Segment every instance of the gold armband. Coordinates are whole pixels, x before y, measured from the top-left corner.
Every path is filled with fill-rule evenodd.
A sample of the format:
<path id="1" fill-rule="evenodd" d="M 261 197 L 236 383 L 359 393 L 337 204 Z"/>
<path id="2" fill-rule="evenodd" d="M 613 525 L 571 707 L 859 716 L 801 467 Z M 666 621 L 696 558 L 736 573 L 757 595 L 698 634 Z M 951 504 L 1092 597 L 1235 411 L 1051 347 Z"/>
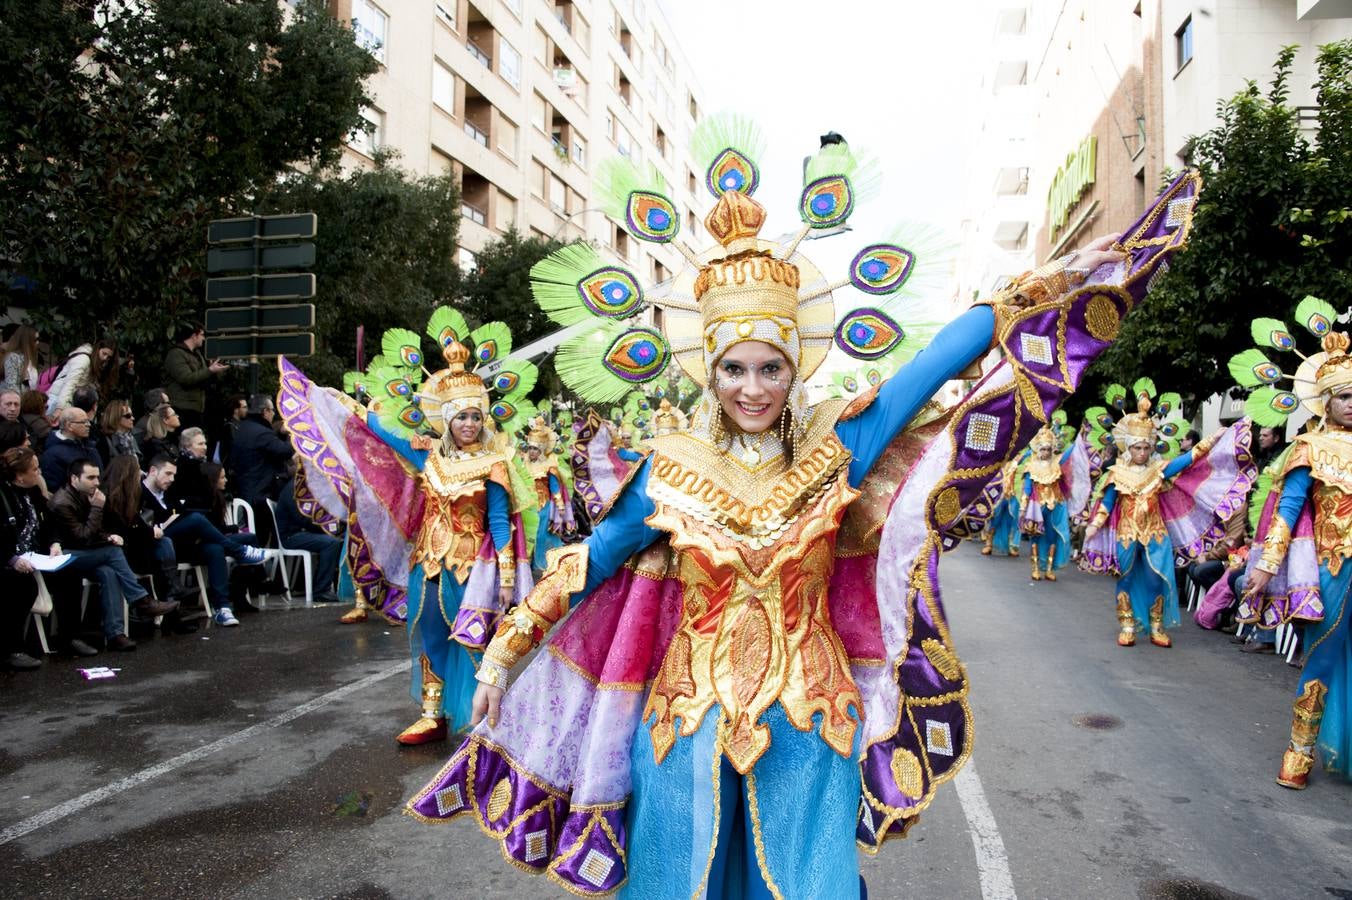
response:
<path id="1" fill-rule="evenodd" d="M 1076 255 L 1072 253 L 1044 265 L 1019 277 L 1009 286 L 998 292 L 988 299 L 977 301 L 978 305 L 985 303 L 998 307 L 1003 305 L 1018 308 L 1026 308 L 1054 300 L 1076 287 L 1086 279 L 1088 272 L 1084 270 L 1067 268 Z"/>
<path id="2" fill-rule="evenodd" d="M 1276 574 L 1286 555 L 1291 539 L 1291 530 L 1285 519 L 1275 514 L 1263 543 L 1262 555 L 1256 566 L 1259 570 L 1269 574 Z"/>
<path id="3" fill-rule="evenodd" d="M 1194 445 L 1192 459 L 1195 461 L 1203 458 L 1209 454 L 1224 433 L 1225 429 L 1221 430 L 1200 440 Z"/>
<path id="4" fill-rule="evenodd" d="M 514 550 L 510 544 L 499 551 L 497 559 L 499 578 L 499 586 L 507 588 L 515 587 L 516 575 L 516 559 Z"/>
<path id="5" fill-rule="evenodd" d="M 1090 524 L 1094 527 L 1100 529 L 1107 523 L 1111 512 L 1104 506 L 1100 504 Z"/>
<path id="6" fill-rule="evenodd" d="M 476 680 L 484 684 L 500 688 L 505 690 L 509 686 L 510 678 L 510 671 L 487 659 L 483 659 L 475 676 Z"/>
<path id="7" fill-rule="evenodd" d="M 584 587 L 587 573 L 588 548 L 583 542 L 548 551 L 548 569 L 524 601 L 506 614 L 499 623 L 496 634 L 484 652 L 484 663 L 492 663 L 508 672 L 545 637 L 548 632 L 568 611 L 572 595 Z"/>

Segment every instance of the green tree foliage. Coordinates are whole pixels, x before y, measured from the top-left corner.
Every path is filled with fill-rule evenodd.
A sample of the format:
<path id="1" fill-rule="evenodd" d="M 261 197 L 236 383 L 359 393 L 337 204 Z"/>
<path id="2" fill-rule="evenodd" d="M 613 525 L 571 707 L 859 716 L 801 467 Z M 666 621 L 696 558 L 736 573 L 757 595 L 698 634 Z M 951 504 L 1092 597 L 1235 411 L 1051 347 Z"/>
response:
<path id="1" fill-rule="evenodd" d="M 378 64 L 318 2 L 302 2 L 293 11 L 273 0 L 162 0 L 134 3 L 117 0 L 0 0 L 0 184 L 0 213 L 7 266 L 39 283 L 38 296 L 24 301 L 59 350 L 107 330 L 158 359 L 173 319 L 201 316 L 207 220 L 251 211 L 253 195 L 295 165 L 322 165 L 337 159 L 343 138 L 360 122 L 364 80 Z"/>
<path id="2" fill-rule="evenodd" d="M 563 246 L 562 242 L 535 237 L 524 237 L 512 227 L 500 238 L 490 242 L 477 254 L 477 268 L 465 276 L 461 309 L 472 323 L 477 324 L 487 321 L 502 321 L 512 329 L 514 347 L 520 347 L 556 331 L 559 327 L 542 312 L 532 298 L 529 283 L 529 270 L 538 261 Z M 554 371 L 551 357 L 537 361 L 542 375 L 532 396 L 537 400 L 562 394 L 562 387 Z"/>
<path id="3" fill-rule="evenodd" d="M 1318 127 L 1313 141 L 1305 138 L 1298 127 L 1295 109 L 1288 105 L 1288 80 L 1295 48 L 1283 49 L 1277 60 L 1271 85 L 1265 93 L 1254 83 L 1219 105 L 1219 125 L 1194 140 L 1194 160 L 1205 180 L 1188 252 L 1178 256 L 1143 306 L 1125 320 L 1119 340 L 1096 363 L 1075 407 L 1081 409 L 1098 401 L 1105 383 L 1127 383 L 1149 374 L 1163 390 L 1177 390 L 1196 403 L 1234 386 L 1225 366 L 1231 355 L 1252 345 L 1248 324 L 1257 316 L 1288 317 L 1297 302 L 1308 293 L 1324 298 L 1341 310 L 1352 302 L 1352 97 L 1352 40 L 1322 46 L 1318 56 Z"/>
<path id="4" fill-rule="evenodd" d="M 258 210 L 265 214 L 312 210 L 319 216 L 316 243 L 316 355 L 300 364 L 317 383 L 340 385 L 342 373 L 356 367 L 356 328 L 365 326 L 365 362 L 380 352 L 380 336 L 387 327 L 406 327 L 421 332 L 431 311 L 443 302 L 455 306 L 461 281 L 454 258 L 461 206 L 453 176 L 413 177 L 382 156 L 375 170 L 359 170 L 343 174 L 333 169 L 290 176 L 259 198 Z"/>

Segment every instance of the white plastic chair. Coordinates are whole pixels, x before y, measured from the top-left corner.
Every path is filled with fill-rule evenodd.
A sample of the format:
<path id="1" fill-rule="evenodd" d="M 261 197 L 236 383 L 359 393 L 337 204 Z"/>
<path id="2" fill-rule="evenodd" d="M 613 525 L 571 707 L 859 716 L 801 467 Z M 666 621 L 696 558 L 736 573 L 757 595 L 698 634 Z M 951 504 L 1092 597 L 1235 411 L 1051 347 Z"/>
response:
<path id="1" fill-rule="evenodd" d="M 232 499 L 228 512 L 227 523 L 243 528 L 253 535 L 258 535 L 255 511 L 250 503 L 244 499 L 236 497 Z M 277 576 L 277 569 L 283 562 L 283 554 L 281 550 L 269 547 L 258 547 L 265 554 L 264 565 L 269 578 Z M 260 600 L 266 603 L 266 596 Z"/>
<path id="2" fill-rule="evenodd" d="M 287 560 L 300 560 L 304 581 L 305 605 L 309 606 L 313 605 L 312 588 L 312 569 L 311 552 L 304 550 L 286 548 L 282 541 L 277 521 L 275 501 L 269 498 L 266 501 L 272 521 L 274 537 L 277 545 L 275 551 L 280 554 L 281 560 L 280 568 L 284 589 L 289 599 L 292 595 L 291 580 Z"/>
<path id="3" fill-rule="evenodd" d="M 207 579 L 204 565 L 181 562 L 176 566 L 179 573 L 192 573 L 196 583 L 201 604 L 209 623 L 213 614 L 213 609 L 210 602 L 207 587 Z"/>

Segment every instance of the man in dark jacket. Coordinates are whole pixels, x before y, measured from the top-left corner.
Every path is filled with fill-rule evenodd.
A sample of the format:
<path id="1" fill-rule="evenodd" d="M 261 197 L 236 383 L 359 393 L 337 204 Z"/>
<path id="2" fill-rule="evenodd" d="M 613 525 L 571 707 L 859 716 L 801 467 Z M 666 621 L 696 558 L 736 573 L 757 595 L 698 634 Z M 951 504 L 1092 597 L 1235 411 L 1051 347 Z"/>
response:
<path id="1" fill-rule="evenodd" d="M 165 355 L 163 367 L 167 379 L 165 387 L 170 403 L 178 413 L 183 427 L 203 427 L 205 423 L 206 386 L 212 377 L 227 371 L 229 367 L 218 360 L 207 360 L 202 351 L 205 341 L 205 328 L 201 323 L 191 322 L 179 326 L 175 334 L 175 343 Z"/>
<path id="2" fill-rule="evenodd" d="M 90 460 L 98 470 L 104 465 L 95 442 L 91 435 L 92 428 L 90 414 L 77 407 L 71 406 L 63 409 L 60 415 L 58 429 L 48 436 L 41 459 L 41 471 L 49 491 L 54 493 L 65 485 L 71 464 L 78 459 Z"/>
<path id="3" fill-rule="evenodd" d="M 272 398 L 263 394 L 256 394 L 249 398 L 248 414 L 237 430 L 232 447 L 228 470 L 237 495 L 243 498 L 257 511 L 266 511 L 266 499 L 277 499 L 280 485 L 287 480 L 287 463 L 295 453 L 291 443 L 273 429 L 272 422 L 275 416 L 275 408 Z M 264 526 L 270 517 L 260 516 L 259 529 L 265 538 L 272 529 Z"/>
<path id="4" fill-rule="evenodd" d="M 103 611 L 103 630 L 109 649 L 134 651 L 136 644 L 124 635 L 123 599 L 135 606 L 141 616 L 148 618 L 167 614 L 177 609 L 178 603 L 153 600 L 131 570 L 122 551 L 123 540 L 120 536 L 108 534 L 102 527 L 102 518 L 106 497 L 100 489 L 100 468 L 88 459 L 81 458 L 70 464 L 67 483 L 53 494 L 50 509 L 57 539 L 63 551 L 71 554 L 71 562 L 62 570 L 94 580 L 99 586 Z"/>

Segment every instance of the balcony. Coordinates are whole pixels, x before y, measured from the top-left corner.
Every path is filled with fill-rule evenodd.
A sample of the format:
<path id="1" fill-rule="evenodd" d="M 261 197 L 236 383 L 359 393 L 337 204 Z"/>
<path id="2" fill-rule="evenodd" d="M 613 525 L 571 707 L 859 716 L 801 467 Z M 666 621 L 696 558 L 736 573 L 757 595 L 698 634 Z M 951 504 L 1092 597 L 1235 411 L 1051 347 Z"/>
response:
<path id="1" fill-rule="evenodd" d="M 463 125 L 463 129 L 468 136 L 481 146 L 488 147 L 489 143 L 487 134 L 481 130 L 471 122 L 467 121 Z"/>
<path id="2" fill-rule="evenodd" d="M 462 202 L 461 207 L 462 217 L 479 225 L 487 226 L 487 217 L 485 212 L 470 204 Z"/>
<path id="3" fill-rule="evenodd" d="M 492 70 L 492 58 L 473 41 L 467 41 L 467 49 L 471 56 L 483 66 L 488 69 Z"/>

